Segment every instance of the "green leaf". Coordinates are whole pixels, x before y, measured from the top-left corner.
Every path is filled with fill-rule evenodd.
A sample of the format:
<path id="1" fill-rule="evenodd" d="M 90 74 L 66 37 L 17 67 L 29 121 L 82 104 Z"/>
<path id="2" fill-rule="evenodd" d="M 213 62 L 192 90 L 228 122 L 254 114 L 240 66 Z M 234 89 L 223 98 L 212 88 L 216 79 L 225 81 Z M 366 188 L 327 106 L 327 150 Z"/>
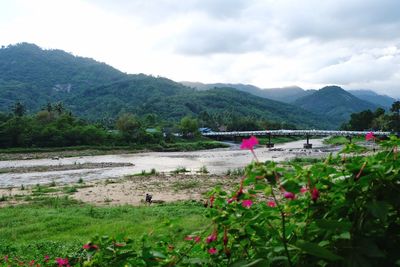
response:
<path id="1" fill-rule="evenodd" d="M 340 234 L 339 237 L 341 239 L 348 239 L 348 241 L 351 237 L 350 233 L 348 232 L 344 232 Z"/>
<path id="2" fill-rule="evenodd" d="M 311 255 L 328 260 L 333 261 L 342 260 L 343 258 L 318 245 L 317 244 L 304 241 L 297 241 L 296 246 L 304 252 Z"/>
<path id="3" fill-rule="evenodd" d="M 229 266 L 234 267 L 247 267 L 268 266 L 266 260 L 262 258 L 258 259 L 257 259 L 249 263 L 250 262 L 244 261 L 239 261 Z"/>
<path id="4" fill-rule="evenodd" d="M 373 216 L 381 220 L 382 221 L 386 221 L 387 215 L 389 211 L 389 208 L 387 203 L 386 202 L 378 201 L 373 201 L 375 202 L 370 203 L 369 208 Z"/>
<path id="5" fill-rule="evenodd" d="M 349 231 L 351 227 L 351 223 L 347 221 L 340 221 L 340 222 L 336 220 L 327 220 L 323 219 L 321 220 L 316 220 L 316 223 L 318 227 L 328 230 L 333 231 L 339 231 L 341 232 L 345 231 Z"/>

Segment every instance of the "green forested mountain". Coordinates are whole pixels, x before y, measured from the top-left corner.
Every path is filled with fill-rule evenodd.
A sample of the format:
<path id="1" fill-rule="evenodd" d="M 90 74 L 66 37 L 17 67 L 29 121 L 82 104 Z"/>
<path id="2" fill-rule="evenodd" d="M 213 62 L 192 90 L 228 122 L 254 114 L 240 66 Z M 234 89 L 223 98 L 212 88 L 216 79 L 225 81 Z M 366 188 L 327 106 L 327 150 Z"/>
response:
<path id="1" fill-rule="evenodd" d="M 341 88 L 337 86 L 327 86 L 317 91 L 311 95 L 300 98 L 294 102 L 295 105 L 302 108 L 319 115 L 324 115 L 328 117 L 336 123 L 341 123 L 347 121 L 352 113 L 358 112 L 369 109 L 374 111 L 377 107 L 377 106 L 369 102 L 364 101 L 356 97 L 350 93 Z"/>
<path id="2" fill-rule="evenodd" d="M 181 83 L 187 86 L 194 88 L 198 90 L 208 90 L 214 88 L 218 88 L 229 87 L 261 97 L 283 102 L 286 103 L 291 103 L 298 99 L 298 98 L 312 94 L 316 90 L 305 90 L 297 86 L 284 87 L 280 88 L 272 88 L 262 89 L 253 85 L 245 84 L 216 83 L 207 84 L 196 82 L 189 82 L 185 81 Z"/>
<path id="3" fill-rule="evenodd" d="M 187 88 L 179 84 L 164 78 L 157 78 L 140 75 L 134 76 L 129 80 L 124 81 L 97 88 L 95 90 L 87 91 L 73 99 L 68 101 L 80 104 L 77 106 L 71 106 L 79 115 L 90 118 L 94 114 L 101 114 L 106 117 L 111 112 L 112 116 L 117 115 L 121 110 L 138 114 L 143 114 L 154 113 L 164 119 L 171 119 L 176 120 L 186 115 L 191 115 L 196 116 L 203 112 L 213 115 L 234 116 L 249 116 L 254 118 L 295 125 L 302 127 L 325 128 L 336 128 L 334 124 L 327 122 L 320 117 L 297 107 L 279 102 L 254 96 L 248 93 L 242 92 L 232 88 L 217 88 L 204 91 L 198 91 Z"/>
<path id="4" fill-rule="evenodd" d="M 22 43 L 0 49 L 0 110 L 7 110 L 17 100 L 21 101 L 27 106 L 28 110 L 36 110 L 47 103 L 65 99 L 82 91 L 121 79 L 127 75 L 107 65 L 88 58 L 77 57 L 60 50 L 44 50 L 34 44 Z"/>
<path id="5" fill-rule="evenodd" d="M 23 102 L 29 112 L 36 112 L 51 102 L 63 102 L 66 108 L 70 110 L 75 114 L 94 121 L 114 120 L 118 116 L 126 112 L 131 112 L 140 115 L 153 113 L 166 120 L 177 120 L 186 115 L 198 115 L 205 112 L 209 114 L 227 117 L 232 116 L 245 116 L 249 118 L 262 119 L 304 127 L 321 128 L 333 128 L 338 126 L 326 121 L 321 117 L 294 106 L 256 96 L 230 88 L 201 91 L 190 88 L 168 79 L 140 74 L 136 75 L 129 75 L 121 72 L 107 65 L 88 58 L 77 57 L 60 50 L 44 50 L 33 44 L 22 43 L 0 49 L 0 111 L 10 112 L 10 107 L 17 101 Z"/>

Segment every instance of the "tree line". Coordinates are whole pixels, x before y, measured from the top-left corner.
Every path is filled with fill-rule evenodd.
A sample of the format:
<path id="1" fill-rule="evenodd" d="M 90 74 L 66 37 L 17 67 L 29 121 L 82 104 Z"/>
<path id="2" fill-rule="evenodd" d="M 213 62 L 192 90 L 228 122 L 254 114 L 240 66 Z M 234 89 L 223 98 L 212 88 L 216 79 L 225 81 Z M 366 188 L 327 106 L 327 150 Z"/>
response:
<path id="1" fill-rule="evenodd" d="M 363 111 L 356 113 L 351 114 L 350 120 L 342 125 L 340 129 L 347 130 L 357 130 L 359 131 L 366 130 L 385 131 L 400 132 L 400 101 L 395 101 L 392 105 L 389 111 L 387 113 L 384 108 L 379 108 L 374 111 L 368 110 Z"/>

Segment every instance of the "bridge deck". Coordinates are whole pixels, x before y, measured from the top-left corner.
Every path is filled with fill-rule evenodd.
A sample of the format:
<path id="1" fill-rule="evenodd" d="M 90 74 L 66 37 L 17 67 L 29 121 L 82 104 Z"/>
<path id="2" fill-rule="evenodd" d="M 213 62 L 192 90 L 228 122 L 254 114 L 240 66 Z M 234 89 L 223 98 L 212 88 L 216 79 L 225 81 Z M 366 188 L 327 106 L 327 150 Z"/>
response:
<path id="1" fill-rule="evenodd" d="M 262 131 L 244 131 L 222 132 L 211 132 L 201 134 L 204 136 L 269 136 L 267 135 L 276 136 L 297 136 L 295 135 L 310 136 L 361 136 L 370 133 L 369 131 L 345 131 L 323 130 L 264 130 Z M 391 132 L 386 132 L 376 131 L 372 133 L 376 136 L 387 136 L 391 134 Z"/>

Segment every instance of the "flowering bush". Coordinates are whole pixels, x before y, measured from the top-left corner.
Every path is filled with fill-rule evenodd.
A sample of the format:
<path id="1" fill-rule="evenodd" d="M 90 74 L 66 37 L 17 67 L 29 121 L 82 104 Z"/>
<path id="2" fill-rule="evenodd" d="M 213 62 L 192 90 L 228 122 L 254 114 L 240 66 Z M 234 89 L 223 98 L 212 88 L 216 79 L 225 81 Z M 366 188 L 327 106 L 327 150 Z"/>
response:
<path id="1" fill-rule="evenodd" d="M 395 136 L 381 143 L 382 150 L 375 154 L 356 154 L 363 149 L 353 144 L 347 146 L 336 156 L 329 156 L 324 161 L 308 166 L 303 166 L 293 163 L 284 165 L 271 162 L 260 163 L 254 155 L 254 161 L 246 167 L 245 173 L 239 185 L 230 193 L 218 187 L 209 192 L 205 213 L 213 222 L 202 231 L 186 237 L 180 244 L 173 244 L 169 238 L 161 238 L 156 244 L 149 244 L 145 236 L 135 241 L 121 237 L 119 238 L 97 237 L 83 246 L 80 252 L 74 257 L 42 261 L 40 266 L 232 266 L 387 266 L 400 265 L 400 256 L 397 251 L 400 246 L 400 163 L 397 153 L 397 147 L 400 142 Z M 257 143 L 253 137 L 244 141 L 243 149 L 249 149 L 254 154 L 253 148 Z M 17 266 L 19 261 L 4 258 L 0 263 L 4 266 Z M 367 138 L 373 141 L 377 139 Z"/>

